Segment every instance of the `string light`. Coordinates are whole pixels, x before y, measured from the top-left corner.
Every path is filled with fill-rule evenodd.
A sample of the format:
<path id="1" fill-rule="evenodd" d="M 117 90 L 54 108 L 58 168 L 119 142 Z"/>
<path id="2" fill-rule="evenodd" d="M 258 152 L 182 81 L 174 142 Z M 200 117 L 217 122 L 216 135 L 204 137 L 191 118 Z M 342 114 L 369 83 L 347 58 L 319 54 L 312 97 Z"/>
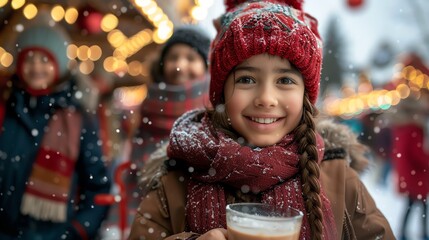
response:
<path id="1" fill-rule="evenodd" d="M 417 92 L 424 88 L 429 89 L 429 76 L 423 73 L 419 70 L 410 65 L 402 68 L 399 73 L 394 74 L 394 76 L 400 76 L 400 82 L 394 90 L 390 90 L 380 89 L 371 91 L 367 93 L 354 94 L 342 99 L 338 99 L 331 97 L 324 99 L 324 104 L 323 108 L 326 113 L 335 116 L 350 117 L 358 115 L 365 111 L 372 110 L 386 110 L 398 104 L 403 99 L 408 98 L 413 91 Z"/>
<path id="2" fill-rule="evenodd" d="M 126 69 L 130 75 L 135 76 L 140 74 L 144 76 L 147 75 L 147 66 L 143 66 L 141 63 L 135 62 L 130 66 L 125 60 L 139 51 L 144 47 L 153 42 L 161 44 L 171 37 L 174 29 L 174 25 L 163 11 L 154 0 L 133 0 L 131 2 L 141 14 L 147 18 L 150 23 L 156 28 L 152 31 L 151 29 L 145 29 L 130 37 L 125 36 L 120 30 L 116 29 L 119 24 L 119 19 L 114 15 L 110 13 L 103 16 L 100 26 L 101 29 L 107 33 L 107 40 L 114 49 L 114 54 L 104 60 L 103 66 L 106 71 L 111 72 L 122 72 Z M 71 44 L 67 50 L 68 57 L 72 60 L 78 59 L 82 62 L 92 62 L 100 60 L 103 52 L 99 46 L 78 46 Z M 66 9 L 59 5 L 54 5 L 50 12 L 51 18 L 56 22 L 64 21 L 69 24 L 74 24 L 79 16 L 79 12 L 76 8 L 72 7 Z M 37 6 L 30 3 L 26 5 L 26 0 L 12 0 L 10 3 L 13 9 L 17 10 L 23 7 L 23 15 L 30 20 L 37 16 L 38 12 Z M 195 19 L 202 20 L 207 14 L 207 9 L 213 4 L 213 0 L 195 0 L 195 6 L 189 11 L 194 12 Z M 13 61 L 13 56 L 9 53 L 2 53 L 0 56 L 0 67 L 9 67 Z M 86 63 L 80 65 L 79 69 L 83 69 L 86 73 L 92 64 Z M 6 5 L 8 0 L 0 0 L 0 6 Z"/>

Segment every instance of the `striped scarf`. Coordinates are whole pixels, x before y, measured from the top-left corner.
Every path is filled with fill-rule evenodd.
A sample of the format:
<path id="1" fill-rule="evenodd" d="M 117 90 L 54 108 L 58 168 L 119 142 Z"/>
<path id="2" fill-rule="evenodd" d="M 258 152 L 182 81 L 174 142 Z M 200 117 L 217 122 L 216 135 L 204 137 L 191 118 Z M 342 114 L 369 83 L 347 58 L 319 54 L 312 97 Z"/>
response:
<path id="1" fill-rule="evenodd" d="M 254 149 L 240 144 L 213 127 L 208 116 L 194 111 L 186 114 L 176 122 L 172 131 L 168 154 L 170 158 L 184 163 L 191 176 L 187 189 L 186 220 L 190 231 L 202 233 L 214 228 L 226 228 L 226 197 L 224 185 L 240 190 L 244 193 L 256 193 L 262 195 L 262 202 L 284 209 L 289 206 L 302 211 L 304 215 L 299 239 L 310 239 L 310 229 L 302 192 L 302 184 L 299 174 L 297 147 L 292 134 L 288 134 L 278 143 L 272 146 Z M 335 239 L 336 230 L 332 211 L 329 201 L 322 190 L 320 196 L 322 201 L 323 223 L 323 231 L 324 239 Z M 317 139 L 318 149 L 322 149 L 323 141 L 319 135 Z"/>
<path id="2" fill-rule="evenodd" d="M 140 123 L 139 136 L 143 141 L 134 145 L 133 148 L 136 151 L 144 151 L 144 153 L 138 153 L 138 161 L 145 161 L 150 153 L 154 152 L 158 146 L 157 145 L 163 140 L 168 139 L 173 124 L 177 118 L 187 111 L 197 108 L 204 108 L 209 106 L 208 95 L 208 79 L 205 80 L 191 81 L 183 85 L 171 85 L 163 83 L 155 83 L 149 86 L 148 91 L 148 95 L 142 105 L 141 114 L 142 122 Z"/>
<path id="3" fill-rule="evenodd" d="M 21 207 L 21 213 L 40 220 L 56 222 L 65 222 L 67 219 L 67 208 L 72 178 L 79 152 L 80 132 L 82 121 L 81 115 L 73 109 L 63 109 L 56 112 L 49 121 L 47 130 L 43 136 L 41 146 L 36 156 L 36 159 L 23 196 Z"/>

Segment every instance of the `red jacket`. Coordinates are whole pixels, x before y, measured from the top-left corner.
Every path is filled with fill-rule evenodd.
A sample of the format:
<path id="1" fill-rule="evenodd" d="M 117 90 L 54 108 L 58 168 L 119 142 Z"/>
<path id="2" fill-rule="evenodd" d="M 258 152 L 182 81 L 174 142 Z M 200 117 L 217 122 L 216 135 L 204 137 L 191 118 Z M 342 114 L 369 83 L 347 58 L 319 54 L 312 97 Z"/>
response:
<path id="1" fill-rule="evenodd" d="M 425 199 L 429 192 L 429 152 L 424 150 L 423 146 L 425 137 L 424 129 L 416 123 L 410 122 L 398 125 L 397 125 L 392 128 L 392 137 L 393 141 L 392 146 L 392 158 L 397 175 L 398 192 L 407 194 L 416 199 Z"/>

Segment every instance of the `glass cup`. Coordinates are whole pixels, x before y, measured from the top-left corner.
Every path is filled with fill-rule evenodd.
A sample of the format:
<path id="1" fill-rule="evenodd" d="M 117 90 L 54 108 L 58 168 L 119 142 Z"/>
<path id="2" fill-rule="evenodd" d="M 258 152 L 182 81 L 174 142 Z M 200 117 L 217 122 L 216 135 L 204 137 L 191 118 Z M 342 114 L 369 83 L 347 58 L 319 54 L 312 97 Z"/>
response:
<path id="1" fill-rule="evenodd" d="M 227 222 L 228 240 L 298 240 L 300 232 L 303 215 L 301 211 L 288 207 L 285 209 L 280 209 L 275 206 L 261 203 L 235 203 L 226 206 L 226 216 Z"/>

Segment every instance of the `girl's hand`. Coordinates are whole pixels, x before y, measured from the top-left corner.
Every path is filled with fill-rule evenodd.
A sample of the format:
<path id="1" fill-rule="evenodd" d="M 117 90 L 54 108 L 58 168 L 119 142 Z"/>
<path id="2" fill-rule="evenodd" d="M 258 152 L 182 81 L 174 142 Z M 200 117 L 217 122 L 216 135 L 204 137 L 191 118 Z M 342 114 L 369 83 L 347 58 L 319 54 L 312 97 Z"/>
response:
<path id="1" fill-rule="evenodd" d="M 197 238 L 197 240 L 227 240 L 227 230 L 222 228 L 217 228 L 209 231 Z"/>

